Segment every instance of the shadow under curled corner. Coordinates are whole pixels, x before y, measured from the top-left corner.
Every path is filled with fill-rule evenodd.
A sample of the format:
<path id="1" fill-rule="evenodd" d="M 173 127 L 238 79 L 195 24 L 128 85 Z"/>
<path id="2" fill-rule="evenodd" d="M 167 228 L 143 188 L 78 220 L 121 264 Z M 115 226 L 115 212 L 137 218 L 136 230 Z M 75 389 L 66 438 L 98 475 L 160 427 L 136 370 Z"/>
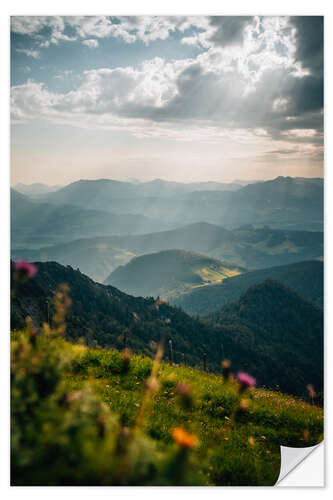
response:
<path id="1" fill-rule="evenodd" d="M 304 448 L 299 448 L 280 446 L 281 460 L 280 473 L 275 486 L 324 486 L 324 441 L 316 445 Z M 299 483 L 299 477 L 295 483 L 292 481 L 284 481 L 287 476 L 298 468 L 299 465 L 303 463 L 317 448 L 321 447 L 320 453 L 316 462 L 321 466 L 322 470 L 313 471 L 314 482 L 303 484 Z"/>

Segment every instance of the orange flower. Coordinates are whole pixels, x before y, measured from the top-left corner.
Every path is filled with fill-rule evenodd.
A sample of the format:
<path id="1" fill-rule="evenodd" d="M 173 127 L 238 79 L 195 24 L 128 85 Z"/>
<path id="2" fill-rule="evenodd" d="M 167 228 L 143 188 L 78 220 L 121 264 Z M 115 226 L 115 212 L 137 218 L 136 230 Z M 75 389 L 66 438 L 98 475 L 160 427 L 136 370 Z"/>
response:
<path id="1" fill-rule="evenodd" d="M 189 433 L 185 430 L 180 427 L 174 427 L 172 430 L 172 436 L 179 446 L 186 448 L 192 448 L 196 445 L 198 440 L 196 436 Z"/>

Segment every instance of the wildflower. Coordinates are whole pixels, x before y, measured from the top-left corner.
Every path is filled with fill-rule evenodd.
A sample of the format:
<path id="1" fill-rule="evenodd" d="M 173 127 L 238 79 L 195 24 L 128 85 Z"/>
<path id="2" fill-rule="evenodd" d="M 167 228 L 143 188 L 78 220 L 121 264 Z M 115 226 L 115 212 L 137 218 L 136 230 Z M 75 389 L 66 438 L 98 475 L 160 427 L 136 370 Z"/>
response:
<path id="1" fill-rule="evenodd" d="M 241 400 L 239 404 L 239 408 L 244 411 L 248 410 L 249 404 L 248 400 L 242 399 L 244 400 Z"/>
<path id="2" fill-rule="evenodd" d="M 239 374 L 238 372 L 237 378 L 240 384 L 241 385 L 240 390 L 243 391 L 256 385 L 256 381 L 253 377 L 246 373 L 240 372 Z"/>
<path id="3" fill-rule="evenodd" d="M 224 359 L 221 364 L 223 375 L 227 380 L 231 374 L 231 363 L 228 359 Z"/>
<path id="4" fill-rule="evenodd" d="M 160 385 L 160 384 L 156 377 L 152 376 L 148 378 L 145 384 L 145 387 L 147 391 L 152 392 L 158 392 Z"/>
<path id="5" fill-rule="evenodd" d="M 249 401 L 245 399 L 241 399 L 243 400 L 240 400 L 238 407 L 235 413 L 235 420 L 237 420 L 247 413 L 249 406 Z"/>
<path id="6" fill-rule="evenodd" d="M 252 445 L 252 448 L 255 444 L 255 441 L 253 437 L 251 435 L 248 439 L 248 441 L 251 447 Z"/>
<path id="7" fill-rule="evenodd" d="M 316 394 L 312 385 L 310 384 L 309 383 L 306 387 L 308 391 L 310 399 L 311 399 L 311 400 L 312 405 L 314 403 L 314 399 L 316 395 Z"/>
<path id="8" fill-rule="evenodd" d="M 14 267 L 17 274 L 18 279 L 24 279 L 31 278 L 35 276 L 38 270 L 36 266 L 33 264 L 27 261 L 23 260 L 19 260 L 19 261 L 14 262 Z"/>
<path id="9" fill-rule="evenodd" d="M 179 382 L 176 389 L 177 394 L 181 396 L 185 396 L 190 395 L 191 391 L 191 389 L 189 385 L 185 382 Z"/>
<path id="10" fill-rule="evenodd" d="M 180 400 L 182 404 L 185 409 L 190 409 L 193 404 L 191 387 L 186 383 L 184 382 L 179 382 L 176 389 L 176 392 L 180 398 Z"/>
<path id="11" fill-rule="evenodd" d="M 66 402 L 68 403 L 72 403 L 76 402 L 80 400 L 82 396 L 82 392 L 80 391 L 72 391 L 66 395 Z"/>
<path id="12" fill-rule="evenodd" d="M 172 430 L 172 436 L 174 440 L 180 447 L 185 448 L 192 448 L 196 446 L 198 440 L 196 436 L 189 433 L 185 430 L 180 427 L 174 427 Z"/>
<path id="13" fill-rule="evenodd" d="M 131 355 L 131 350 L 127 348 L 125 348 L 123 352 L 123 358 L 122 373 L 124 374 L 128 372 L 130 367 L 130 361 L 132 354 Z"/>

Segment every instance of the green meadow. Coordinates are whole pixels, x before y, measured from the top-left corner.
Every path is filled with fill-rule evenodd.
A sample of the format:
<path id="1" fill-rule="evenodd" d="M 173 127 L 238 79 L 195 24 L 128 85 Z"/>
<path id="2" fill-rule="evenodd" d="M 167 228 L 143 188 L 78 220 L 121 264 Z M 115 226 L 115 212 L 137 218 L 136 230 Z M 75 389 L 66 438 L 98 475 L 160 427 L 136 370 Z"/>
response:
<path id="1" fill-rule="evenodd" d="M 26 330 L 12 333 L 11 348 L 12 383 L 11 474 L 12 485 L 273 485 L 278 478 L 280 467 L 280 445 L 299 447 L 314 445 L 323 439 L 323 412 L 321 408 L 291 396 L 252 387 L 242 387 L 229 368 L 224 368 L 224 374 L 207 373 L 191 367 L 160 362 L 161 346 L 152 345 L 152 358 L 115 350 L 91 349 L 79 343 L 74 344 L 64 339 L 64 327 L 52 330 L 46 324 L 39 332 L 28 324 Z"/>

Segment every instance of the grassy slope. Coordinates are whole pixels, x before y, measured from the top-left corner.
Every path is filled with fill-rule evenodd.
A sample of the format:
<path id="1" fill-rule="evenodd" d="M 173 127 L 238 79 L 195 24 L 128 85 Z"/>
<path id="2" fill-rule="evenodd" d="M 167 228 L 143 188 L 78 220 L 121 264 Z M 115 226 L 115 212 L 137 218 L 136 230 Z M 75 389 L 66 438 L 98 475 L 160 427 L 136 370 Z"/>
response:
<path id="1" fill-rule="evenodd" d="M 171 297 L 192 289 L 222 282 L 226 278 L 240 274 L 247 270 L 228 262 L 223 262 L 199 253 L 176 249 L 162 251 L 133 258 L 130 262 L 115 269 L 105 281 L 105 284 L 110 284 L 127 293 L 137 296 L 162 296 Z"/>
<path id="2" fill-rule="evenodd" d="M 238 396 L 237 384 L 226 382 L 220 376 L 181 366 L 176 367 L 163 363 L 158 366 L 157 375 L 160 385 L 157 393 L 150 395 L 140 428 L 141 438 L 132 443 L 134 448 L 127 458 L 133 466 L 132 473 L 122 471 L 121 484 L 149 484 L 270 485 L 276 483 L 280 467 L 280 445 L 300 447 L 313 445 L 322 439 L 323 414 L 321 409 L 289 396 L 263 390 L 254 390 L 243 396 L 249 401 L 249 409 L 234 422 L 233 415 Z M 13 394 L 12 412 L 16 410 L 16 398 L 20 414 L 22 405 L 29 404 L 28 397 L 35 381 L 42 395 L 33 404 L 35 419 L 42 418 L 35 430 L 38 440 L 34 436 L 30 443 L 19 445 L 12 461 L 15 484 L 103 484 L 119 484 L 119 479 L 108 469 L 120 459 L 115 451 L 110 452 L 110 442 L 119 442 L 119 428 L 106 423 L 103 408 L 103 427 L 112 429 L 102 438 L 107 442 L 108 465 L 102 457 L 105 450 L 93 431 L 101 417 L 96 417 L 98 403 L 93 402 L 94 411 L 90 409 L 91 389 L 125 428 L 133 428 L 142 405 L 145 383 L 151 372 L 152 359 L 141 356 L 131 357 L 128 373 L 122 373 L 123 357 L 119 351 L 94 350 L 57 339 L 39 337 L 31 348 L 26 334 L 15 332 L 14 336 L 13 357 Z M 177 480 L 170 472 L 182 455 L 175 455 L 177 446 L 171 436 L 171 431 L 177 425 L 198 437 L 198 447 L 189 451 L 186 460 L 190 465 Z M 142 474 L 136 468 L 145 455 L 146 447 L 150 450 L 149 460 L 169 464 L 167 468 Z M 189 408 L 185 409 L 176 390 L 179 381 L 186 381 L 192 387 L 193 399 Z M 47 386 L 50 386 L 52 364 L 59 380 L 53 393 L 46 398 L 44 375 L 47 366 Z M 23 442 L 27 439 L 28 431 L 34 427 L 26 410 L 24 414 Z M 19 417 L 15 416 L 12 441 L 14 448 L 17 441 Z M 61 359 L 72 359 L 68 366 L 60 369 Z M 55 451 L 48 455 L 47 446 L 55 446 Z M 90 459 L 94 465 L 92 471 L 87 472 Z M 65 394 L 66 406 L 59 394 Z M 23 384 L 22 393 L 16 390 Z M 82 444 L 79 436 L 85 436 Z M 20 459 L 28 455 L 27 461 Z M 85 423 L 89 431 L 85 433 Z M 38 464 L 39 456 L 43 464 Z M 126 471 L 132 469 L 127 464 Z M 57 354 L 59 359 L 52 361 Z M 32 463 L 29 471 L 29 459 Z"/>

